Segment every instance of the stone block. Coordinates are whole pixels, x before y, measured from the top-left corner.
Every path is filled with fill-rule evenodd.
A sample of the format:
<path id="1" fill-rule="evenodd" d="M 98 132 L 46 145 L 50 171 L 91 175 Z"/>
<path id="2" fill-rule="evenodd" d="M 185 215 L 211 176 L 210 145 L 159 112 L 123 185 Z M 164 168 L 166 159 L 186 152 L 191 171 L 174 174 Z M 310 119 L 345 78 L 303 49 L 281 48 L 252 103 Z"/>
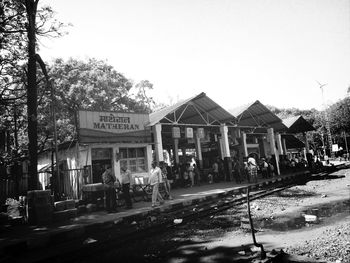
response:
<path id="1" fill-rule="evenodd" d="M 31 190 L 33 191 L 28 191 L 27 194 L 27 198 L 36 198 L 49 197 L 51 194 L 51 190 Z"/>
<path id="2" fill-rule="evenodd" d="M 55 202 L 54 205 L 55 211 L 62 211 L 66 209 L 66 206 L 65 201 L 57 201 L 59 202 Z"/>
<path id="3" fill-rule="evenodd" d="M 36 219 L 36 224 L 41 225 L 46 225 L 51 223 L 53 218 L 53 214 L 52 210 L 48 209 L 44 209 L 46 210 L 37 210 L 35 211 Z"/>
<path id="4" fill-rule="evenodd" d="M 71 218 L 77 217 L 78 213 L 78 209 L 76 208 L 72 208 L 74 209 L 68 209 L 66 210 L 70 219 Z"/>
<path id="5" fill-rule="evenodd" d="M 75 207 L 75 200 L 71 199 L 72 200 L 66 200 L 65 203 L 65 208 L 66 210 L 70 209 L 74 209 Z"/>
<path id="6" fill-rule="evenodd" d="M 86 206 L 87 212 L 95 212 L 97 209 L 97 205 L 95 204 L 87 204 Z"/>
<path id="7" fill-rule="evenodd" d="M 79 205 L 77 208 L 78 215 L 79 214 L 81 214 L 87 212 L 87 209 L 85 205 Z"/>

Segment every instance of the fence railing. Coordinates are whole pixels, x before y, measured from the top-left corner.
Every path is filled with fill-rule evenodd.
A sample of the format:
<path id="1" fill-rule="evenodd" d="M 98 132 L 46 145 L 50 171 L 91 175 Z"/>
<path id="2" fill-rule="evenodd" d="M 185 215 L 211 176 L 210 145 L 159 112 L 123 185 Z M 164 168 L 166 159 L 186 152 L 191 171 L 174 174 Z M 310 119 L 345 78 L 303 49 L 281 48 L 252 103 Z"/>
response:
<path id="1" fill-rule="evenodd" d="M 78 199 L 82 198 L 82 190 L 84 174 L 84 169 L 71 169 L 67 170 L 60 170 L 60 180 L 59 195 L 64 199 Z M 23 174 L 18 179 L 18 185 L 16 188 L 16 183 L 14 177 L 10 176 L 2 178 L 0 176 L 0 204 L 4 204 L 7 198 L 14 198 L 18 195 L 26 195 L 28 190 L 28 180 L 27 175 Z M 46 190 L 50 188 L 50 181 L 51 173 L 43 172 L 38 173 L 38 177 L 40 185 L 40 189 Z"/>
<path id="2" fill-rule="evenodd" d="M 20 177 L 22 178 L 17 179 L 18 181 L 18 190 L 16 190 L 16 184 L 15 180 L 11 177 L 5 178 L 0 178 L 0 204 L 4 204 L 7 198 L 14 198 L 18 195 L 26 195 L 26 193 L 28 188 L 28 184 L 27 177 L 25 176 Z"/>

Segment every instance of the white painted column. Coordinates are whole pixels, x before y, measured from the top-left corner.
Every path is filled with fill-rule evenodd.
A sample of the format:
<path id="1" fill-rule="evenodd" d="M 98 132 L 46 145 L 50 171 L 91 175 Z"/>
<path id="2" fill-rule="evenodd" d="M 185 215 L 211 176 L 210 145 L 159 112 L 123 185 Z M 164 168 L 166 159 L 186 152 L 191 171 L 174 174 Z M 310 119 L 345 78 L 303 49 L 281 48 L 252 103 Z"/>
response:
<path id="1" fill-rule="evenodd" d="M 222 140 L 223 153 L 223 157 L 230 157 L 230 153 L 228 137 L 228 127 L 226 125 L 222 124 L 220 127 L 221 138 Z"/>
<path id="2" fill-rule="evenodd" d="M 203 166 L 203 161 L 201 147 L 201 138 L 199 137 L 198 128 L 197 131 L 195 138 L 195 141 L 196 151 L 200 167 L 201 169 Z"/>
<path id="3" fill-rule="evenodd" d="M 281 136 L 281 134 L 277 133 L 276 133 L 275 137 L 276 139 L 278 151 L 280 155 L 283 155 L 284 154 L 283 151 Z"/>
<path id="4" fill-rule="evenodd" d="M 159 162 L 164 160 L 163 153 L 162 139 L 161 132 L 162 129 L 161 124 L 157 123 L 159 124 L 154 125 L 153 128 L 153 132 L 155 147 L 155 154 L 156 160 L 159 164 Z"/>
<path id="5" fill-rule="evenodd" d="M 307 153 L 309 153 L 309 146 L 307 138 L 307 133 L 305 132 L 303 132 L 303 136 L 305 141 L 304 154 L 304 159 L 307 160 Z"/>
<path id="6" fill-rule="evenodd" d="M 268 133 L 269 142 L 270 144 L 271 154 L 275 155 L 276 166 L 277 174 L 280 175 L 279 160 L 278 151 L 276 151 L 275 142 L 274 132 L 273 128 L 269 128 L 267 129 Z"/>
<path id="7" fill-rule="evenodd" d="M 114 173 L 116 177 L 120 182 L 121 179 L 120 170 L 121 166 L 120 168 L 120 162 L 121 161 L 117 160 L 117 155 L 119 152 L 119 148 L 118 146 L 114 146 L 113 149 L 113 167 Z"/>
<path id="8" fill-rule="evenodd" d="M 178 149 L 179 140 L 180 139 L 176 138 L 174 140 L 174 156 L 176 164 L 179 165 L 179 154 L 178 156 L 179 147 Z"/>
<path id="9" fill-rule="evenodd" d="M 248 152 L 246 138 L 246 134 L 245 132 L 241 132 L 242 140 L 243 146 L 242 144 L 243 148 L 244 157 L 247 157 L 248 156 Z"/>

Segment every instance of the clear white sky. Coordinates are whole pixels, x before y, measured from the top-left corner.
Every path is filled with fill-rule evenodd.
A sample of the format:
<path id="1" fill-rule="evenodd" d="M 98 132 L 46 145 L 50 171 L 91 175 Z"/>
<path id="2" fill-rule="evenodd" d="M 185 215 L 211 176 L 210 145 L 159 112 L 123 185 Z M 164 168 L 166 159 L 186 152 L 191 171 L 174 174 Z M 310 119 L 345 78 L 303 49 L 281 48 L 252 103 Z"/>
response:
<path id="1" fill-rule="evenodd" d="M 158 102 L 169 103 L 205 92 L 212 99 L 227 109 L 233 108 L 259 99 L 262 103 L 276 106 L 280 108 L 293 107 L 303 109 L 322 108 L 322 100 L 321 91 L 316 81 L 328 84 L 324 87 L 326 103 L 335 102 L 344 97 L 350 82 L 350 2 L 346 0 L 123 0 L 102 0 L 98 1 L 86 0 L 40 0 L 38 4 L 49 4 L 57 13 L 57 17 L 60 21 L 73 23 L 68 35 L 62 38 L 43 42 L 46 46 L 41 48 L 41 56 L 46 60 L 57 57 L 72 57 L 82 59 L 92 57 L 105 60 L 117 70 L 136 82 L 145 78 L 154 84 L 154 97 Z"/>

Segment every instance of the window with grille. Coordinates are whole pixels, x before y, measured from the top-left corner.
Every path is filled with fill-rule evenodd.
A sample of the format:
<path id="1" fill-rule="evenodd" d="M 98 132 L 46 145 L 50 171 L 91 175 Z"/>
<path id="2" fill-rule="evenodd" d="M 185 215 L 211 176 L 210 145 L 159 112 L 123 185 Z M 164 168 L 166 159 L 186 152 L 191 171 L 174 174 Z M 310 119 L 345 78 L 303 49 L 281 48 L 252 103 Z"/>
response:
<path id="1" fill-rule="evenodd" d="M 126 164 L 127 168 L 133 173 L 139 173 L 146 172 L 146 156 L 145 152 L 146 152 L 145 148 L 121 148 L 119 149 L 120 161 L 120 166 L 122 167 Z"/>

